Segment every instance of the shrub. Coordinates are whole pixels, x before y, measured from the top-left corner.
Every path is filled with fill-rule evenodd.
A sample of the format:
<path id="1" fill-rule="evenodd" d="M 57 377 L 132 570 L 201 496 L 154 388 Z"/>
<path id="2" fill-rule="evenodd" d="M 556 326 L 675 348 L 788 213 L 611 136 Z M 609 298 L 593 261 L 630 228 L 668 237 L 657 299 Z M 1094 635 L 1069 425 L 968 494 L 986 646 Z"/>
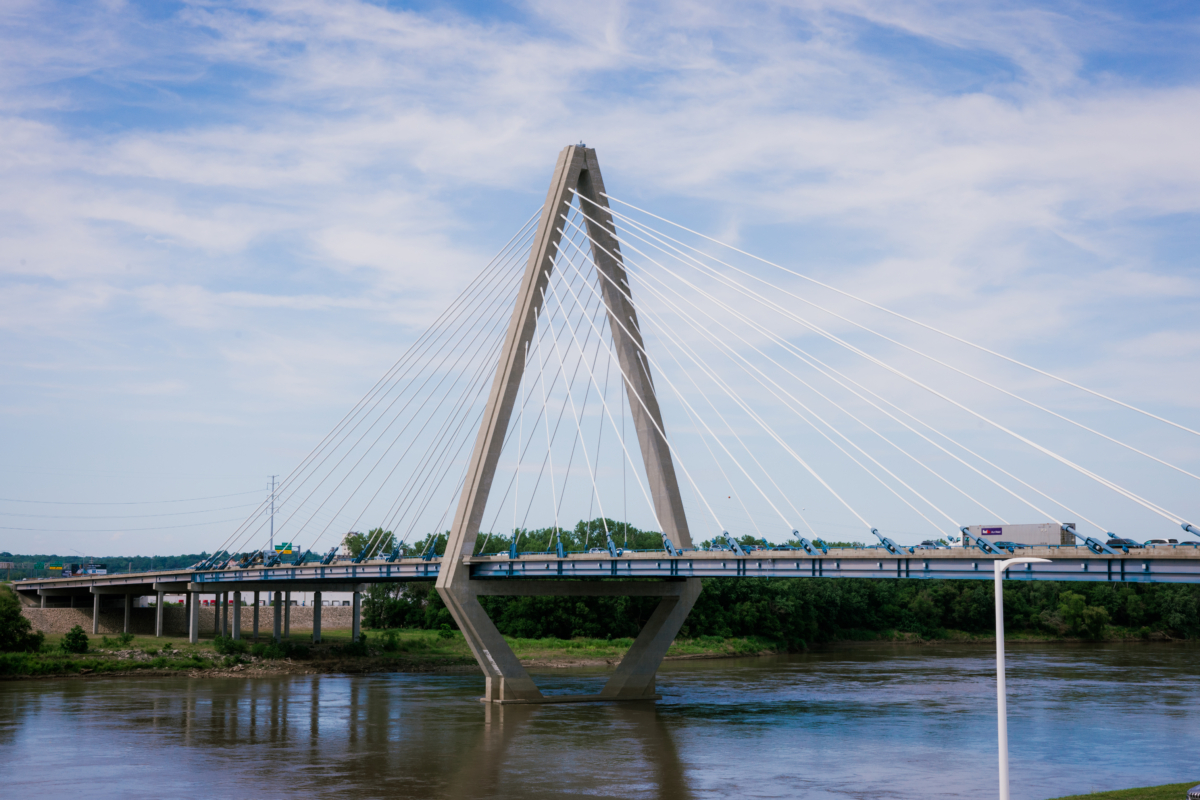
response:
<path id="1" fill-rule="evenodd" d="M 367 634 L 361 633 L 357 641 L 353 641 L 336 649 L 341 655 L 359 657 L 370 655 L 367 643 Z"/>
<path id="2" fill-rule="evenodd" d="M 283 640 L 279 642 L 259 643 L 250 648 L 251 655 L 272 660 L 287 658 L 294 658 L 301 659 L 309 657 L 309 648 L 305 645 L 296 643 L 289 640 Z"/>
<path id="3" fill-rule="evenodd" d="M 394 652 L 399 648 L 399 641 L 397 633 L 389 630 L 382 635 L 380 645 L 382 650 L 389 653 Z"/>
<path id="4" fill-rule="evenodd" d="M 88 652 L 88 638 L 81 626 L 75 625 L 63 638 L 60 645 L 63 651 L 67 653 L 81 654 Z"/>
<path id="5" fill-rule="evenodd" d="M 454 633 L 448 624 L 442 624 L 438 634 L 441 639 L 450 639 L 454 637 Z"/>
<path id="6" fill-rule="evenodd" d="M 219 653 L 225 655 L 237 655 L 246 653 L 251 649 L 247 641 L 240 639 L 234 639 L 230 637 L 219 636 L 214 639 L 214 649 Z"/>
<path id="7" fill-rule="evenodd" d="M 118 634 L 112 639 L 106 636 L 101 637 L 101 644 L 105 647 L 126 646 L 134 639 L 133 633 L 123 632 Z"/>
<path id="8" fill-rule="evenodd" d="M 21 614 L 20 602 L 13 592 L 5 588 L 0 588 L 0 652 L 35 652 L 41 649 L 44 642 L 44 634 L 39 631 L 33 631 L 31 622 Z"/>

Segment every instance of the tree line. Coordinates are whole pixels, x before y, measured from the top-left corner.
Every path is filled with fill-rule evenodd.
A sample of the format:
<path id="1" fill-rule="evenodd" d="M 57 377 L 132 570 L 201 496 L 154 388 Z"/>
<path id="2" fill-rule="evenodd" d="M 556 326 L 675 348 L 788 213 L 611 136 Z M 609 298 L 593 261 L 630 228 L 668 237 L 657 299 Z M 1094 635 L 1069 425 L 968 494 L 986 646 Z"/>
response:
<path id="1" fill-rule="evenodd" d="M 994 634 L 994 589 L 992 580 L 840 579 L 811 578 L 749 579 L 704 579 L 703 590 L 680 634 L 683 638 L 760 636 L 774 639 L 792 650 L 841 639 L 871 638 L 888 633 L 911 633 L 927 638 L 947 637 L 954 631 L 975 635 Z M 1012 581 L 1005 588 L 1006 629 L 1048 635 L 1099 639 L 1114 633 L 1114 625 L 1126 635 L 1200 637 L 1200 586 L 1184 585 Z M 601 597 L 481 597 L 480 601 L 503 634 L 523 638 L 624 638 L 637 635 L 659 600 L 652 598 Z M 571 528 L 518 529 L 513 535 L 480 534 L 475 553 L 507 553 L 515 538 L 518 552 L 553 552 L 558 541 L 570 552 L 604 545 L 606 530 L 617 546 L 633 550 L 661 550 L 661 534 L 599 517 Z M 372 586 L 364 602 L 364 621 L 368 626 L 438 629 L 455 624 L 430 583 Z M 412 554 L 444 552 L 446 534 L 431 534 L 410 546 Z M 858 542 L 828 542 L 832 547 L 863 546 Z M 750 535 L 738 539 L 744 545 L 763 543 Z"/>
<path id="2" fill-rule="evenodd" d="M 911 633 L 927 638 L 945 638 L 955 631 L 976 635 L 994 634 L 994 589 L 992 581 L 828 578 L 704 578 L 703 591 L 679 635 L 684 638 L 758 636 L 773 639 L 792 650 L 839 640 L 868 639 L 891 633 Z M 1115 625 L 1127 634 L 1193 638 L 1200 635 L 1200 585 L 1127 584 L 1012 581 L 1005 586 L 1005 630 L 1097 639 L 1113 634 Z M 502 634 L 522 638 L 622 638 L 636 636 L 658 602 L 656 598 L 600 597 L 483 597 L 479 599 Z M 431 583 L 415 583 L 371 586 L 364 601 L 364 623 L 370 627 L 438 629 L 455 624 Z"/>

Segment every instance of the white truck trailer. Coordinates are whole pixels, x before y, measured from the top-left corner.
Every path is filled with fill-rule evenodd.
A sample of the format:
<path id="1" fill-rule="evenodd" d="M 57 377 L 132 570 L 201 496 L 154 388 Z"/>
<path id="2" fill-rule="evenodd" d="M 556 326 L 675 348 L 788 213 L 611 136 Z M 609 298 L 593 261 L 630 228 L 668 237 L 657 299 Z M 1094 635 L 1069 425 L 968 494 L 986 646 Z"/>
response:
<path id="1" fill-rule="evenodd" d="M 1044 545 L 1075 545 L 1077 539 L 1071 534 L 1061 529 L 1058 523 L 974 525 L 968 528 L 972 536 L 988 541 L 1007 541 L 1029 546 Z M 1063 523 L 1073 527 L 1075 523 Z"/>

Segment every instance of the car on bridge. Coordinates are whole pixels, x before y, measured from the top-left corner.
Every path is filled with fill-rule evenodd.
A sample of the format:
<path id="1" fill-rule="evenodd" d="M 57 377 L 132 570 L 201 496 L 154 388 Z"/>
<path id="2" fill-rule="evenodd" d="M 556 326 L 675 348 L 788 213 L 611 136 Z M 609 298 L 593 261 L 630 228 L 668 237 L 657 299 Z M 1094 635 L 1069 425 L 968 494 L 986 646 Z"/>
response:
<path id="1" fill-rule="evenodd" d="M 1009 541 L 995 541 L 988 543 L 999 549 L 1006 549 L 1011 553 L 1018 549 L 1022 549 L 1027 547 L 1030 545 Z"/>

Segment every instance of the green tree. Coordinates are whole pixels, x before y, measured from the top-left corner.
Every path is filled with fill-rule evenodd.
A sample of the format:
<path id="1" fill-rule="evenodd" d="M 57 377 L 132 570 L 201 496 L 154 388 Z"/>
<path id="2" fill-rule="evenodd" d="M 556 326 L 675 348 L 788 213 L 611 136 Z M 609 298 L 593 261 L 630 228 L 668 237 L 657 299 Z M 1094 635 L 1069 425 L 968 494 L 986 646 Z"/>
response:
<path id="1" fill-rule="evenodd" d="M 1066 591 L 1061 594 L 1058 610 L 1058 616 L 1069 628 L 1074 633 L 1089 638 L 1098 638 L 1102 636 L 1109 621 L 1108 611 L 1104 607 L 1088 605 L 1085 596 L 1076 592 Z"/>
<path id="2" fill-rule="evenodd" d="M 12 591 L 4 587 L 0 587 L 0 652 L 35 652 L 40 649 L 44 641 L 44 634 L 39 631 L 33 631 L 31 622 L 21 614 L 20 601 Z"/>
<path id="3" fill-rule="evenodd" d="M 395 536 L 389 531 L 385 531 L 381 528 L 375 528 L 366 533 L 354 532 L 347 534 L 342 542 L 353 558 L 357 558 L 365 551 L 367 551 L 367 559 L 390 553 L 396 544 Z"/>
<path id="4" fill-rule="evenodd" d="M 78 654 L 87 652 L 89 645 L 88 638 L 81 626 L 75 625 L 63 638 L 61 642 L 61 647 L 64 652 Z"/>

